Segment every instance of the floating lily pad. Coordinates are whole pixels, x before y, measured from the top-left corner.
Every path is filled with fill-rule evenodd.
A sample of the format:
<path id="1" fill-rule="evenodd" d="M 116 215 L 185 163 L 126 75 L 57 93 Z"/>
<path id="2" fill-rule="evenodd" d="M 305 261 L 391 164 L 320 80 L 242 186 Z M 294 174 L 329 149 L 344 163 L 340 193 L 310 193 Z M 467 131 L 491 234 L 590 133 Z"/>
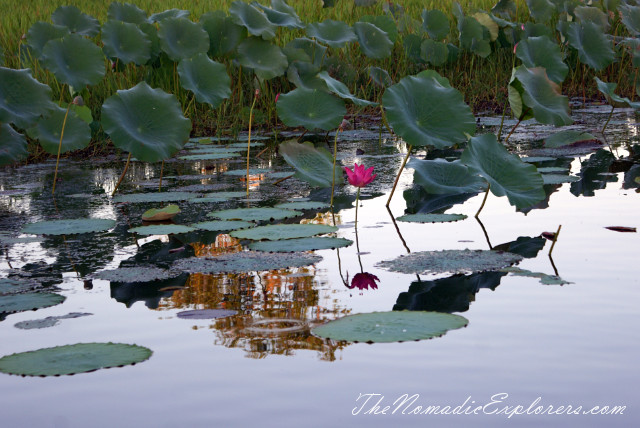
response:
<path id="1" fill-rule="evenodd" d="M 15 294 L 30 290 L 30 289 L 34 288 L 35 283 L 28 281 L 20 279 L 6 278 L 0 278 L 0 295 Z"/>
<path id="2" fill-rule="evenodd" d="M 411 214 L 398 217 L 396 220 L 405 222 L 428 223 L 433 223 L 452 222 L 462 220 L 467 218 L 467 216 L 462 214 Z"/>
<path id="3" fill-rule="evenodd" d="M 555 157 L 541 156 L 529 156 L 527 157 L 522 157 L 521 159 L 523 162 L 532 163 L 544 162 L 549 161 L 556 160 L 556 158 Z"/>
<path id="4" fill-rule="evenodd" d="M 411 311 L 393 311 L 389 312 L 376 312 L 352 315 L 335 320 L 310 330 L 314 335 L 338 341 L 381 343 L 411 341 L 429 339 L 444 335 L 447 331 L 464 327 L 468 324 L 468 319 L 457 315 L 437 312 Z"/>
<path id="5" fill-rule="evenodd" d="M 206 195 L 204 196 L 209 197 L 215 197 L 231 199 L 234 198 L 242 198 L 246 197 L 246 192 L 236 191 L 223 191 L 219 192 L 213 192 Z"/>
<path id="6" fill-rule="evenodd" d="M 272 170 L 268 168 L 250 168 L 249 171 L 249 175 L 259 175 L 268 173 Z M 246 178 L 247 170 L 245 169 L 240 169 L 236 170 L 232 170 L 224 172 L 225 175 L 236 176 L 245 176 Z"/>
<path id="7" fill-rule="evenodd" d="M 212 160 L 227 159 L 241 156 L 240 154 L 235 152 L 222 152 L 220 153 L 208 153 L 187 155 L 179 156 L 178 159 L 183 160 Z"/>
<path id="8" fill-rule="evenodd" d="M 213 196 L 214 197 L 201 197 L 189 199 L 187 202 L 192 203 L 216 203 L 225 202 L 229 200 L 228 198 L 217 197 Z"/>
<path id="9" fill-rule="evenodd" d="M 298 211 L 278 208 L 263 207 L 261 208 L 244 208 L 216 211 L 207 214 L 207 217 L 219 218 L 225 220 L 263 221 L 272 220 L 278 220 L 295 217 L 302 215 L 303 213 Z"/>
<path id="10" fill-rule="evenodd" d="M 14 323 L 14 327 L 21 329 L 37 329 L 53 327 L 59 323 L 61 319 L 66 319 L 75 318 L 92 315 L 91 313 L 70 313 L 62 316 L 52 316 L 41 319 L 31 320 L 22 321 L 15 324 Z"/>
<path id="11" fill-rule="evenodd" d="M 7 313 L 31 310 L 34 310 L 57 305 L 63 302 L 66 298 L 61 295 L 53 293 L 27 293 L 25 294 L 17 294 L 0 296 L 0 313 L 7 312 Z"/>
<path id="12" fill-rule="evenodd" d="M 329 208 L 329 204 L 321 202 L 311 201 L 293 201 L 295 202 L 290 202 L 278 204 L 273 207 L 278 208 L 298 210 L 321 210 Z"/>
<path id="13" fill-rule="evenodd" d="M 556 184 L 569 183 L 573 182 L 580 181 L 580 177 L 570 175 L 554 174 L 548 174 L 546 173 L 542 175 L 543 182 L 545 185 L 550 184 Z"/>
<path id="14" fill-rule="evenodd" d="M 565 130 L 556 133 L 548 137 L 544 140 L 544 144 L 545 148 L 556 148 L 570 145 L 587 141 L 597 140 L 596 137 L 589 133 L 575 130 Z"/>
<path id="15" fill-rule="evenodd" d="M 234 310 L 220 309 L 201 309 L 199 310 L 194 310 L 184 311 L 177 313 L 177 317 L 183 319 L 195 320 L 214 319 L 224 318 L 236 315 L 238 312 Z"/>
<path id="16" fill-rule="evenodd" d="M 261 241 L 253 242 L 247 247 L 251 250 L 267 252 L 283 252 L 287 253 L 294 252 L 302 252 L 346 247 L 354 243 L 352 241 L 344 238 L 326 237 L 309 237 L 305 238 L 290 239 L 278 241 Z"/>
<path id="17" fill-rule="evenodd" d="M 194 194 L 187 192 L 154 192 L 152 193 L 142 193 L 122 195 L 116 196 L 113 200 L 114 203 L 136 203 L 159 202 L 170 202 L 187 200 L 193 198 Z"/>
<path id="18" fill-rule="evenodd" d="M 157 225 L 143 226 L 132 228 L 128 230 L 131 233 L 136 233 L 142 235 L 164 235 L 186 233 L 192 232 L 197 229 L 182 225 L 168 224 L 163 224 L 161 225 Z"/>
<path id="19" fill-rule="evenodd" d="M 310 142 L 298 143 L 294 140 L 290 140 L 280 144 L 279 151 L 287 163 L 296 169 L 294 176 L 299 179 L 306 181 L 314 186 L 325 187 L 332 187 L 332 177 L 334 177 L 335 184 L 339 184 L 343 182 L 343 174 L 340 167 L 333 168 L 333 157 L 331 153 L 323 147 L 317 148 Z"/>
<path id="20" fill-rule="evenodd" d="M 450 250 L 418 252 L 401 256 L 393 260 L 379 262 L 375 266 L 393 271 L 410 274 L 426 274 L 479 272 L 500 269 L 523 260 L 522 256 L 506 252 L 478 250 L 470 250 Z"/>
<path id="21" fill-rule="evenodd" d="M 246 221 L 221 220 L 219 221 L 212 221 L 196 223 L 189 226 L 194 228 L 203 230 L 212 231 L 229 231 L 248 228 L 256 226 L 256 224 L 252 222 Z"/>
<path id="22" fill-rule="evenodd" d="M 122 267 L 115 269 L 102 271 L 95 274 L 94 278 L 115 282 L 145 282 L 166 280 L 177 275 L 167 270 L 150 266 L 140 266 L 138 267 Z"/>
<path id="23" fill-rule="evenodd" d="M 157 209 L 150 209 L 146 211 L 142 214 L 142 221 L 163 221 L 171 219 L 181 212 L 181 211 L 178 205 L 172 205 Z"/>
<path id="24" fill-rule="evenodd" d="M 569 168 L 563 167 L 540 167 L 536 169 L 542 174 L 557 173 L 567 173 L 569 172 Z"/>
<path id="25" fill-rule="evenodd" d="M 230 233 L 231 236 L 239 239 L 264 240 L 278 240 L 300 238 L 335 232 L 339 229 L 333 226 L 313 224 L 279 224 L 262 226 L 249 229 L 234 231 Z"/>
<path id="26" fill-rule="evenodd" d="M 116 367 L 138 363 L 146 360 L 153 354 L 150 349 L 135 345 L 111 343 L 80 343 L 78 344 L 61 346 L 14 354 L 0 358 L 0 372 L 25 376 L 50 376 L 69 375 L 97 370 L 103 368 Z"/>
<path id="27" fill-rule="evenodd" d="M 558 276 L 554 275 L 550 275 L 543 273 L 526 270 L 515 267 L 509 267 L 500 270 L 503 272 L 507 272 L 513 275 L 520 276 L 528 277 L 532 277 L 540 279 L 540 283 L 547 285 L 560 285 L 571 284 L 571 282 L 564 280 Z"/>
<path id="28" fill-rule="evenodd" d="M 113 228 L 116 224 L 115 220 L 105 219 L 99 219 L 90 218 L 86 219 L 71 219 L 44 221 L 27 224 L 21 231 L 21 233 L 41 235 L 65 235 L 70 234 L 93 233 L 105 231 Z"/>
<path id="29" fill-rule="evenodd" d="M 172 268 L 180 272 L 212 274 L 223 273 L 240 273 L 252 271 L 265 271 L 295 267 L 300 267 L 314 264 L 322 260 L 322 257 L 314 254 L 304 253 L 275 253 L 253 252 L 242 252 L 219 255 L 213 258 L 197 258 L 199 257 L 181 259 L 174 262 Z"/>

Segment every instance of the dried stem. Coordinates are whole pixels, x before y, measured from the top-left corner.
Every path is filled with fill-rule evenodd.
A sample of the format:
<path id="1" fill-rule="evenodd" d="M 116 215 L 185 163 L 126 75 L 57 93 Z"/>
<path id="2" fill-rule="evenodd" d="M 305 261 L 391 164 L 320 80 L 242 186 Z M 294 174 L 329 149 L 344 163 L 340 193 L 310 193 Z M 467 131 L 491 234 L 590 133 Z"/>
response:
<path id="1" fill-rule="evenodd" d="M 550 257 L 557 241 L 560 231 L 562 226 L 560 224 L 559 226 L 553 240 L 548 254 L 549 254 Z"/>
<path id="2" fill-rule="evenodd" d="M 115 194 L 121 183 L 122 182 L 127 171 L 129 166 L 131 157 L 131 153 L 129 153 L 124 170 L 121 175 L 113 191 L 111 196 L 113 197 Z"/>

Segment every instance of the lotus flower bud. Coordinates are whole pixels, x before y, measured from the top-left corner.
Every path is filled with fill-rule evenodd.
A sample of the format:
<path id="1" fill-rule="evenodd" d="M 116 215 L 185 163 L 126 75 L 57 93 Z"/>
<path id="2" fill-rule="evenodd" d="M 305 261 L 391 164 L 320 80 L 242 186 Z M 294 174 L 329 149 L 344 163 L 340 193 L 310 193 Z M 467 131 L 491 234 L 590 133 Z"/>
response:
<path id="1" fill-rule="evenodd" d="M 74 97 L 72 104 L 80 106 L 85 106 L 84 101 L 82 97 L 78 95 L 79 96 Z"/>

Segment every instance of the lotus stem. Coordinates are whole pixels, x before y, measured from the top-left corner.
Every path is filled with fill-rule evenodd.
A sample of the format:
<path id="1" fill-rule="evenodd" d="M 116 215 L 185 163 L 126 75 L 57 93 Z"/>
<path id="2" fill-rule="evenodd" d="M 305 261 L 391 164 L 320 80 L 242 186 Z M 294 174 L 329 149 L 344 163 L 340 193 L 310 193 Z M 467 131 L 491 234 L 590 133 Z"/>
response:
<path id="1" fill-rule="evenodd" d="M 58 170 L 59 162 L 61 151 L 64 132 L 69 111 L 72 103 L 69 103 L 64 117 L 61 133 L 58 150 L 55 170 L 52 191 L 52 195 L 56 193 L 55 192 Z"/>
<path id="2" fill-rule="evenodd" d="M 292 175 L 284 177 L 280 179 L 279 179 L 273 183 L 273 185 L 277 185 L 282 182 L 288 179 L 293 177 L 294 176 L 292 173 Z"/>
<path id="3" fill-rule="evenodd" d="M 504 105 L 501 120 L 500 126 L 497 137 L 498 137 L 498 142 L 500 142 L 502 130 L 503 129 L 504 119 L 505 117 L 508 100 L 506 100 Z"/>
<path id="4" fill-rule="evenodd" d="M 487 189 L 484 196 L 482 203 L 479 209 L 475 215 L 475 218 L 478 218 L 480 213 L 482 210 L 486 202 L 490 189 L 490 183 L 488 183 Z"/>
<path id="5" fill-rule="evenodd" d="M 161 167 L 159 183 L 159 187 L 158 191 L 160 192 L 162 189 L 162 181 L 164 165 L 164 160 L 162 160 Z"/>
<path id="6" fill-rule="evenodd" d="M 508 135 L 504 142 L 506 144 L 511 136 L 515 130 L 519 125 L 521 123 L 522 119 L 526 114 L 526 112 L 524 112 L 521 116 L 521 117 L 511 130 Z"/>
<path id="7" fill-rule="evenodd" d="M 115 194 L 121 183 L 122 182 L 127 171 L 129 166 L 131 157 L 131 153 L 129 153 L 125 166 L 124 170 L 121 175 L 113 191 L 111 196 L 113 197 Z"/>
<path id="8" fill-rule="evenodd" d="M 392 220 L 392 222 L 401 241 L 403 245 L 410 255 L 411 251 L 408 246 L 401 233 L 392 212 L 388 206 L 387 205 L 387 210 Z"/>
<path id="9" fill-rule="evenodd" d="M 358 213 L 358 209 L 360 192 L 361 188 L 359 187 L 358 187 L 356 198 L 356 202 L 355 221 L 356 237 L 357 239 L 357 231 Z M 359 252 L 359 249 L 358 250 Z"/>
<path id="10" fill-rule="evenodd" d="M 634 74 L 634 79 L 633 83 L 631 101 L 633 102 L 635 98 L 636 90 L 636 86 L 638 71 L 637 67 Z"/>
<path id="11" fill-rule="evenodd" d="M 475 217 L 482 230 L 490 250 L 493 250 L 493 247 L 490 241 L 488 234 L 484 225 L 479 218 L 480 217 Z"/>
<path id="12" fill-rule="evenodd" d="M 341 128 L 339 127 L 336 131 L 334 142 L 333 162 L 332 179 L 331 193 L 330 202 L 330 206 L 333 211 L 334 190 L 335 188 L 335 176 L 336 170 L 337 148 L 337 141 L 339 133 Z"/>
<path id="13" fill-rule="evenodd" d="M 556 243 L 562 226 L 560 224 L 556 232 L 548 254 L 550 258 Z"/>
<path id="14" fill-rule="evenodd" d="M 400 169 L 397 175 L 392 188 L 390 195 L 386 204 L 386 207 L 389 207 L 392 198 L 399 180 L 401 174 L 407 162 L 410 155 L 412 149 L 412 145 L 409 145 L 408 148 L 407 153 L 403 161 Z"/>
<path id="15" fill-rule="evenodd" d="M 601 131 L 601 133 L 605 134 L 604 133 L 606 128 L 612 116 L 613 112 L 615 108 L 613 105 L 607 120 Z"/>
<path id="16" fill-rule="evenodd" d="M 251 128 L 253 115 L 253 111 L 257 98 L 257 94 L 253 100 L 250 111 L 249 119 L 248 136 L 247 162 L 246 173 L 246 191 L 247 199 L 249 196 L 249 168 L 250 154 L 251 132 Z"/>
<path id="17" fill-rule="evenodd" d="M 356 205 L 356 216 L 355 233 L 356 243 L 357 255 L 361 273 L 363 273 L 364 272 L 363 267 L 361 260 L 359 244 L 359 240 L 357 226 L 357 218 L 358 202 L 358 198 L 357 196 Z M 360 188 L 358 188 L 358 195 L 359 197 Z"/>

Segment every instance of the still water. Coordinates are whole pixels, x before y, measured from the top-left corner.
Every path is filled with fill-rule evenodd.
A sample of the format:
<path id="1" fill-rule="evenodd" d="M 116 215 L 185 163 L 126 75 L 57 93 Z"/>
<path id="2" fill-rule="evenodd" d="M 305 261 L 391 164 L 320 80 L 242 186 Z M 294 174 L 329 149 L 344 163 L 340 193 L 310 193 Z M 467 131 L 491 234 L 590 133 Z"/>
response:
<path id="1" fill-rule="evenodd" d="M 377 179 L 362 191 L 358 215 L 359 247 L 316 251 L 323 260 L 309 267 L 228 275 L 186 274 L 175 284 L 130 284 L 91 279 L 96 272 L 139 263 L 162 263 L 188 255 L 212 255 L 242 250 L 243 243 L 225 234 L 137 237 L 126 230 L 141 225 L 141 212 L 164 204 L 115 204 L 109 196 L 124 166 L 120 159 L 65 163 L 55 200 L 50 197 L 53 163 L 0 170 L 0 226 L 5 236 L 18 237 L 23 224 L 46 219 L 93 217 L 116 219 L 116 229 L 100 234 L 40 238 L 32 242 L 1 244 L 0 277 L 29 276 L 66 297 L 65 303 L 40 310 L 6 314 L 0 324 L 1 355 L 75 343 L 112 342 L 138 344 L 154 351 L 151 359 L 135 365 L 61 377 L 23 377 L 0 374 L 2 426 L 66 427 L 353 426 L 557 426 L 630 427 L 640 422 L 637 394 L 640 353 L 638 234 L 609 231 L 606 226 L 639 227 L 640 195 L 629 173 L 615 171 L 607 151 L 626 158 L 639 137 L 634 113 L 619 109 L 608 126 L 606 146 L 598 152 L 550 161 L 537 166 L 567 166 L 580 181 L 547 187 L 548 200 L 526 214 L 516 211 L 506 199 L 490 195 L 478 221 L 473 218 L 484 197 L 478 194 L 446 211 L 470 216 L 466 220 L 440 224 L 393 223 L 403 213 L 430 210 L 434 204 L 412 184 L 413 170 L 405 169 L 389 210 L 384 205 L 407 148 L 385 134 L 381 145 L 377 130 L 346 132 L 339 141 L 341 164 L 362 163 L 376 167 Z M 549 242 L 517 267 L 559 276 L 571 284 L 542 285 L 538 279 L 502 274 L 410 276 L 374 267 L 377 263 L 410 252 L 450 249 L 487 249 L 562 228 L 551 257 Z M 401 309 L 446 311 L 467 317 L 469 326 L 430 340 L 385 344 L 332 342 L 309 334 L 309 327 L 350 314 L 390 310 Z M 180 225 L 208 220 L 205 213 L 219 209 L 268 205 L 299 198 L 328 202 L 328 194 L 293 178 L 274 185 L 276 178 L 267 173 L 252 175 L 250 198 L 218 203 L 178 203 L 183 211 L 173 220 Z M 162 190 L 191 190 L 195 196 L 220 190 L 242 191 L 246 182 L 224 172 L 246 167 L 242 157 L 238 160 L 166 162 Z M 345 184 L 337 195 L 337 236 L 355 240 L 355 188 Z M 159 166 L 134 163 L 119 193 L 154 191 L 159 181 Z M 511 137 L 513 148 L 523 151 L 540 145 L 536 142 L 553 130 L 529 123 Z M 605 122 L 609 107 L 574 108 L 577 129 L 593 130 Z M 183 310 L 225 307 L 239 314 L 218 320 L 181 319 L 176 315 Z M 302 329 L 287 333 L 247 328 L 257 321 L 270 318 L 294 319 Z M 378 276 L 378 289 L 348 289 L 342 281 L 362 270 Z M 51 328 L 16 329 L 16 323 L 72 313 L 92 314 L 63 320 Z M 288 172 L 290 168 L 272 151 L 252 160 L 252 167 Z M 310 211 L 290 222 L 333 223 L 329 213 Z M 620 415 L 582 415 L 595 406 L 627 406 Z M 415 414 L 430 406 L 448 407 L 457 415 Z M 497 118 L 480 118 L 480 132 L 496 131 Z M 541 405 L 547 415 L 532 414 Z M 531 414 L 515 414 L 519 406 Z"/>

